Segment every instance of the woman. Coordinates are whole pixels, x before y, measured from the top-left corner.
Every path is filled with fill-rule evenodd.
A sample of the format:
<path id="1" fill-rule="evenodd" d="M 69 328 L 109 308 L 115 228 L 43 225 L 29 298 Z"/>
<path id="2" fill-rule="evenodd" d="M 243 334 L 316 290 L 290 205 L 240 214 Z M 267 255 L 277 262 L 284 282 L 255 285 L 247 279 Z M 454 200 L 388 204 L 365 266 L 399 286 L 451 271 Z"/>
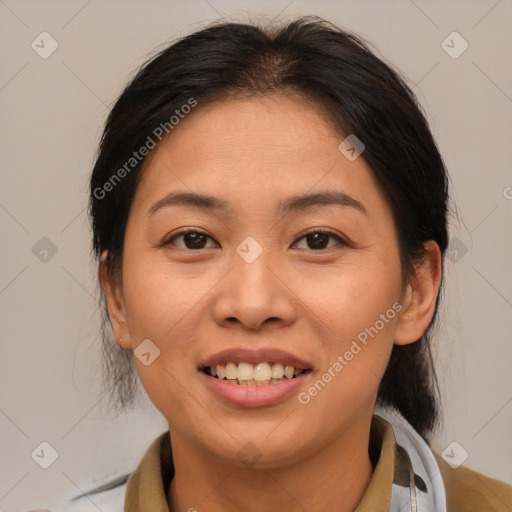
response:
<path id="1" fill-rule="evenodd" d="M 167 419 L 170 429 L 152 443 L 136 470 L 116 489 L 126 512 L 145 511 L 422 511 L 511 510 L 511 486 L 456 464 L 449 465 L 428 443 L 440 415 L 429 337 L 438 310 L 447 238 L 448 178 L 445 167 L 415 96 L 395 72 L 370 52 L 361 40 L 318 18 L 308 17 L 277 28 L 230 23 L 217 24 L 177 41 L 145 65 L 128 85 L 110 113 L 91 180 L 90 211 L 94 252 L 99 260 L 99 278 L 117 351 L 112 351 L 106 336 L 107 381 L 116 386 L 119 406 L 133 400 L 137 374 L 151 401 Z M 88 494 L 96 503 L 110 492 Z"/>

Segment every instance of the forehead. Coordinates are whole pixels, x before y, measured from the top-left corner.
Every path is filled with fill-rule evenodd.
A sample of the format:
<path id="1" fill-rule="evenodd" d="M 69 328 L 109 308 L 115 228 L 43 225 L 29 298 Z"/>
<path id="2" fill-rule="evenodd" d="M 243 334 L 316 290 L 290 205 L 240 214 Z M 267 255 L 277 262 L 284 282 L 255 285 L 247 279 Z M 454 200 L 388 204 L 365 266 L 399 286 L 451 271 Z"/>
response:
<path id="1" fill-rule="evenodd" d="M 333 144 L 342 136 L 329 123 L 320 106 L 298 97 L 289 97 L 282 95 L 268 95 L 246 99 L 235 99 L 201 105 L 184 118 L 152 155 L 161 156 L 163 152 L 173 156 L 174 161 L 180 161 L 180 156 L 186 157 L 188 163 L 199 159 L 203 162 L 210 157 L 219 160 L 224 158 L 234 161 L 246 159 L 257 153 L 271 163 L 274 158 L 280 161 L 288 159 L 292 161 L 302 157 L 327 159 L 326 146 L 327 138 Z"/>
<path id="2" fill-rule="evenodd" d="M 382 196 L 369 167 L 362 156 L 351 162 L 337 149 L 345 136 L 331 124 L 321 107 L 301 99 L 277 95 L 224 101 L 196 107 L 147 157 L 136 200 L 146 202 L 159 198 L 175 189 L 201 193 L 214 193 L 218 196 L 229 196 L 230 206 L 249 205 L 263 207 L 268 201 L 311 192 L 317 189 L 341 190 L 363 201 L 378 203 Z"/>

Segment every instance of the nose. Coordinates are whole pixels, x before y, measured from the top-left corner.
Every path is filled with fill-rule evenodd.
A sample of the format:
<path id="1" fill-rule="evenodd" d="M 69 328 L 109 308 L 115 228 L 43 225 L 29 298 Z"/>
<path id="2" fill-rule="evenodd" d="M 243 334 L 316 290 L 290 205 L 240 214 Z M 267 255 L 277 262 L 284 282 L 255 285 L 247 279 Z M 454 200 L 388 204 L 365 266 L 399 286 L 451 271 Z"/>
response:
<path id="1" fill-rule="evenodd" d="M 295 321 L 297 313 L 297 299 L 293 291 L 293 283 L 287 283 L 281 267 L 274 258 L 267 257 L 265 251 L 254 261 L 249 263 L 236 254 L 233 261 L 233 267 L 219 285 L 214 305 L 214 318 L 219 325 L 226 327 L 242 326 L 250 330 L 264 329 L 273 325 L 277 328 L 291 325 Z"/>

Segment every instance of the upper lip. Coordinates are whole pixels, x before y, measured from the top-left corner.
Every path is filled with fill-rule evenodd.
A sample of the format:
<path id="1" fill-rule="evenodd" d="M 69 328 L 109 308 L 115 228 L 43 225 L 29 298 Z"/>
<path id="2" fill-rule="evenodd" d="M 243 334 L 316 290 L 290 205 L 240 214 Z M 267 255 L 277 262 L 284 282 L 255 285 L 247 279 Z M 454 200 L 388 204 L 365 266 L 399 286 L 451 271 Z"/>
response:
<path id="1" fill-rule="evenodd" d="M 245 362 L 255 364 L 264 362 L 271 363 L 279 363 L 285 365 L 293 366 L 298 369 L 308 370 L 313 366 L 306 360 L 285 351 L 273 348 L 264 348 L 256 350 L 252 350 L 243 348 L 230 348 L 214 354 L 204 359 L 199 365 L 199 369 L 215 366 L 220 364 L 224 365 L 230 362 L 238 363 Z"/>

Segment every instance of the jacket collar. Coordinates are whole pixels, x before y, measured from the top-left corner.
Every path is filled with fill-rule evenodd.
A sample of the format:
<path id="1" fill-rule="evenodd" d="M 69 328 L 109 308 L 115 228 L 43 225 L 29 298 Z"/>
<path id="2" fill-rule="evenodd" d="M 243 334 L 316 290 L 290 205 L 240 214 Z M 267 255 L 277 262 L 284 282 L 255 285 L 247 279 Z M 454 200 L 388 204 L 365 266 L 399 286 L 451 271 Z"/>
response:
<path id="1" fill-rule="evenodd" d="M 171 512 L 166 497 L 167 490 L 174 475 L 174 471 L 169 430 L 155 439 L 146 452 L 136 469 L 130 476 L 127 484 L 124 507 L 124 512 L 139 512 L 143 510 L 150 510 L 154 512 Z M 391 424 L 380 416 L 374 413 L 371 424 L 369 452 L 374 466 L 374 470 L 369 485 L 354 512 L 386 512 L 390 509 L 391 497 L 391 490 L 394 477 L 398 476 L 403 469 L 398 455 L 397 448 Z"/>

